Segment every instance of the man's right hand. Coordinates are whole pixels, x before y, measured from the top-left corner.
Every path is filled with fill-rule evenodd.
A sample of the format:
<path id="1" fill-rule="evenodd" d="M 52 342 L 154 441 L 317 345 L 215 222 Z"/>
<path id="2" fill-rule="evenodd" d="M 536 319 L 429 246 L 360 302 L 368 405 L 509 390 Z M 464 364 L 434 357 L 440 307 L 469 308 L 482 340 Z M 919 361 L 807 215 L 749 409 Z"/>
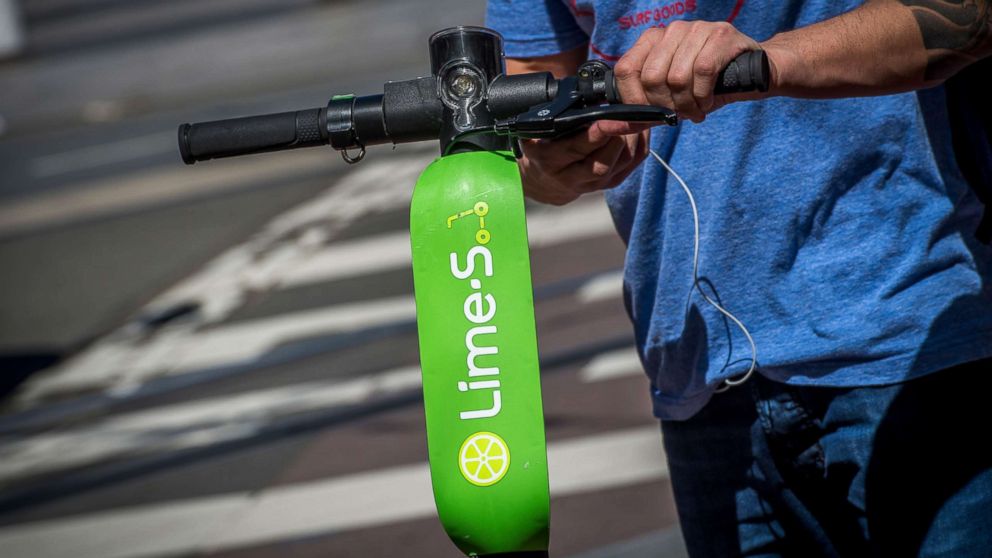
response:
<path id="1" fill-rule="evenodd" d="M 600 121 L 572 136 L 554 140 L 520 140 L 523 155 L 519 163 L 525 194 L 536 201 L 562 206 L 585 193 L 614 187 L 630 174 L 648 154 L 648 134 L 646 125 L 606 121 Z M 509 74 L 549 71 L 557 78 L 575 74 L 588 55 L 587 47 L 583 45 L 571 50 L 550 56 L 522 59 L 507 59 L 506 66 Z"/>
<path id="2" fill-rule="evenodd" d="M 630 129 L 628 124 L 618 122 L 600 121 L 586 129 L 566 138 L 551 140 L 521 140 L 523 155 L 519 164 L 525 194 L 536 201 L 557 205 L 563 205 L 574 200 L 583 194 L 617 186 L 645 159 L 649 146 L 649 130 L 617 136 Z"/>

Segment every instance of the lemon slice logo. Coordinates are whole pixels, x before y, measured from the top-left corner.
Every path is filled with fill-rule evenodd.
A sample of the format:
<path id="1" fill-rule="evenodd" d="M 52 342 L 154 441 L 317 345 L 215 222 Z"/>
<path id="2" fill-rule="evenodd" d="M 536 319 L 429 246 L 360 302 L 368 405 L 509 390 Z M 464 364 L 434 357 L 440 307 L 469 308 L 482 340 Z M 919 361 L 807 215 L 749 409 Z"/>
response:
<path id="1" fill-rule="evenodd" d="M 490 432 L 479 432 L 469 436 L 463 443 L 459 451 L 459 469 L 466 480 L 477 486 L 490 486 L 501 480 L 508 470 L 510 457 L 508 446 L 500 436 Z"/>

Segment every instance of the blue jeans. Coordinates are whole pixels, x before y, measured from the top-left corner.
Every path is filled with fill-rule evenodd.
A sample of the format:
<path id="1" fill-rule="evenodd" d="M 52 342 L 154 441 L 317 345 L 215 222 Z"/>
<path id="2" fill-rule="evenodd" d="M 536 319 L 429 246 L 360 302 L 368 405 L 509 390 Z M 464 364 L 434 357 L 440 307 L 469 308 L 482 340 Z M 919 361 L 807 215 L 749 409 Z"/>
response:
<path id="1" fill-rule="evenodd" d="M 899 384 L 879 387 L 845 388 L 799 387 L 778 383 L 756 374 L 747 383 L 715 396 L 698 414 L 686 421 L 663 421 L 662 429 L 681 526 L 691 557 L 775 556 L 992 557 L 992 359 L 962 365 Z"/>

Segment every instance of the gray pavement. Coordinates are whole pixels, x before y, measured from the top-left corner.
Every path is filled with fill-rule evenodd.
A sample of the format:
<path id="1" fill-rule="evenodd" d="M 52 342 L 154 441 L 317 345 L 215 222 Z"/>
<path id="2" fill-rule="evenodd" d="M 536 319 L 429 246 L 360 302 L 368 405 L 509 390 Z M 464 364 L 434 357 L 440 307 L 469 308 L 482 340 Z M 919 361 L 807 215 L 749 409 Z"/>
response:
<path id="1" fill-rule="evenodd" d="M 349 168 L 332 152 L 319 149 L 181 167 L 172 136 L 177 123 L 321 105 L 334 92 L 374 92 L 386 81 L 426 73 L 426 36 L 445 25 L 482 22 L 482 2 L 322 2 L 302 0 L 28 0 L 24 6 L 30 33 L 26 56 L 0 66 L 0 112 L 6 125 L 0 148 L 0 354 L 49 363 L 0 403 L 0 546 L 5 557 L 80 557 L 459 556 L 435 518 L 428 478 L 405 215 L 413 180 L 436 153 L 430 145 L 370 150 L 366 162 Z M 552 485 L 553 557 L 684 557 L 661 442 L 619 297 L 623 250 L 600 198 L 593 195 L 563 209 L 533 206 L 528 214 Z"/>
<path id="2" fill-rule="evenodd" d="M 404 154 L 407 171 L 386 160 L 370 162 L 364 175 L 348 177 L 327 192 L 271 220 L 248 244 L 232 247 L 271 257 L 287 238 L 316 238 L 301 267 L 284 251 L 276 269 L 263 257 L 249 257 L 247 266 L 186 278 L 150 306 L 178 297 L 208 305 L 218 291 L 215 282 L 270 273 L 253 297 L 241 298 L 221 314 L 199 316 L 135 338 L 126 325 L 57 369 L 30 381 L 15 399 L 20 406 L 0 419 L 5 442 L 0 497 L 0 542 L 18 555 L 61 556 L 71 548 L 76 556 L 265 556 L 290 552 L 300 556 L 370 555 L 457 556 L 431 514 L 430 492 L 410 492 L 409 467 L 420 467 L 426 457 L 412 315 L 377 304 L 407 297 L 413 290 L 402 259 L 335 259 L 351 246 L 377 245 L 387 255 L 394 238 L 402 239 L 405 223 L 383 199 L 404 199 L 392 194 L 407 187 L 402 181 L 374 186 L 380 167 L 400 176 L 427 163 L 431 152 L 416 150 Z M 645 382 L 630 348 L 629 329 L 619 301 L 618 270 L 624 254 L 600 199 L 590 197 L 563 210 L 534 206 L 530 219 L 548 437 L 553 458 L 552 479 L 555 556 L 596 551 L 602 556 L 621 556 L 654 540 L 652 533 L 676 527 L 656 422 L 651 418 Z M 105 405 L 43 421 L 51 399 L 82 398 L 80 378 L 88 378 L 87 393 L 99 388 L 109 397 Z M 153 529 L 142 542 L 126 538 L 91 538 L 112 524 L 122 531 Z M 365 193 L 344 218 L 325 210 L 356 191 Z M 409 498 L 409 510 L 392 516 L 369 502 Z M 359 521 L 348 503 L 348 494 L 375 509 Z M 185 376 L 195 379 L 143 394 L 140 387 Z M 10 420 L 29 412 L 41 413 L 32 426 L 11 429 Z M 681 556 L 670 535 L 656 546 L 658 556 Z M 376 490 L 354 493 L 369 474 L 377 475 Z M 358 315 L 386 311 L 382 318 L 362 322 Z M 577 462 L 582 464 L 581 479 L 568 483 Z M 114 354 L 123 354 L 124 367 L 113 371 Z M 163 536 L 155 526 L 171 525 Z M 314 264 L 332 260 L 332 268 Z"/>
<path id="3" fill-rule="evenodd" d="M 138 305 L 252 230 L 262 219 L 313 195 L 347 170 L 333 152 L 325 152 L 326 164 L 312 158 L 298 169 L 283 169 L 261 181 L 233 173 L 220 184 L 197 184 L 197 175 L 178 167 L 174 131 L 178 123 L 318 106 L 334 93 L 378 91 L 384 81 L 427 73 L 425 38 L 440 26 L 481 22 L 482 5 L 462 2 L 431 2 L 431 9 L 408 2 L 230 1 L 47 2 L 38 0 L 24 4 L 29 24 L 29 49 L 24 59 L 0 66 L 0 117 L 5 123 L 5 134 L 0 135 L 0 283 L 0 353 L 63 355 L 81 346 L 136 309 Z M 120 28 L 142 31 L 121 38 Z M 220 190 L 229 202 L 215 201 Z"/>

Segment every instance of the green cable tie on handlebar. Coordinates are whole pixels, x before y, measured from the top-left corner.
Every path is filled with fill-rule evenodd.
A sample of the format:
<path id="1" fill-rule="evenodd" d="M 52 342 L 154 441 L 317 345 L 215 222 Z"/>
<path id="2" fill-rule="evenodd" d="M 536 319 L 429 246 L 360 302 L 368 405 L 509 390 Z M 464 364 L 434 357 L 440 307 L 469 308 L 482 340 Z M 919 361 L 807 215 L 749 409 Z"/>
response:
<path id="1" fill-rule="evenodd" d="M 335 101 L 351 99 L 355 98 L 355 94 L 351 93 L 353 94 L 344 94 L 336 95 L 332 96 L 331 101 Z"/>

